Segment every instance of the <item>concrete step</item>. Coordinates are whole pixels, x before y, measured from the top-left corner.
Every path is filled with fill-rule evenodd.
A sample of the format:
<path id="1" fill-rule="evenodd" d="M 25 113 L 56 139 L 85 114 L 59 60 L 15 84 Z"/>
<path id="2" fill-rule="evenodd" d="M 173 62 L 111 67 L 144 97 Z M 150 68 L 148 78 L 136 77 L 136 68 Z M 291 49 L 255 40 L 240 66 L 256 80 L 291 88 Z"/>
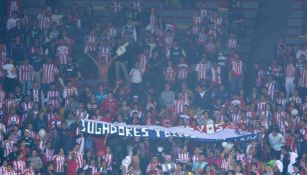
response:
<path id="1" fill-rule="evenodd" d="M 291 27 L 301 27 L 302 25 L 302 19 L 289 19 L 288 21 L 288 25 Z"/>
<path id="2" fill-rule="evenodd" d="M 288 44 L 300 44 L 307 43 L 307 38 L 302 38 L 298 36 L 287 36 L 286 39 L 285 39 Z"/>
<path id="3" fill-rule="evenodd" d="M 292 1 L 291 3 L 291 7 L 295 9 L 301 9 L 303 7 L 303 3 L 300 1 Z"/>
<path id="4" fill-rule="evenodd" d="M 292 10 L 289 12 L 290 18 L 299 18 L 303 16 L 303 11 L 300 11 Z"/>
<path id="5" fill-rule="evenodd" d="M 301 34 L 302 29 L 300 28 L 302 27 L 291 27 L 293 28 L 288 28 L 287 30 L 287 34 L 290 35 L 297 35 Z"/>

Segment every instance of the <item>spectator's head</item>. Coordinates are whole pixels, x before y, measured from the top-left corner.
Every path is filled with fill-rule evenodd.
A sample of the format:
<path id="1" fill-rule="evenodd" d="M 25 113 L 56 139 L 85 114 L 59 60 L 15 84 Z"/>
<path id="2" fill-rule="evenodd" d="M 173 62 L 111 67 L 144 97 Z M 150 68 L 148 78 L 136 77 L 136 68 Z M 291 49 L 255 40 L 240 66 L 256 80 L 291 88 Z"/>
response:
<path id="1" fill-rule="evenodd" d="M 37 157 L 37 152 L 34 148 L 31 152 L 31 157 Z"/>

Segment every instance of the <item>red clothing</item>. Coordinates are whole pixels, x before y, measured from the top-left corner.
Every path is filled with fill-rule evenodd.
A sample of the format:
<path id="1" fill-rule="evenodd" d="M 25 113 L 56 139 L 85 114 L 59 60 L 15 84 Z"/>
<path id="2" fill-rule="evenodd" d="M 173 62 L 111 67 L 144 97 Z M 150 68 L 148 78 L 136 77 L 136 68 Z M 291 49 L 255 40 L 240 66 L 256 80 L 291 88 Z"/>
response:
<path id="1" fill-rule="evenodd" d="M 110 114 L 114 115 L 116 112 L 116 100 L 114 99 L 107 99 L 102 103 L 101 107 L 101 111 L 104 112 L 108 111 L 112 113 Z"/>
<path id="2" fill-rule="evenodd" d="M 67 175 L 77 175 L 78 163 L 74 160 L 70 160 L 68 161 L 67 170 Z"/>

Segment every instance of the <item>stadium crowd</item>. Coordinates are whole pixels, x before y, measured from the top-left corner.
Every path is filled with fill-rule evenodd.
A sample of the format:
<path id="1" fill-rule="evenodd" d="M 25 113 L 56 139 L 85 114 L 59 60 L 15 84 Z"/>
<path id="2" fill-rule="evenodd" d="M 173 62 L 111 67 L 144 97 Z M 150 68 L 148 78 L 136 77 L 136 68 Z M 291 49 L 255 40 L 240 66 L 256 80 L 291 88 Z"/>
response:
<path id="1" fill-rule="evenodd" d="M 112 175 L 138 175 L 142 174 L 155 175 L 267 175 L 280 174 L 303 175 L 307 173 L 307 44 L 295 50 L 281 38 L 277 44 L 276 54 L 269 66 L 258 63 L 250 66 L 240 53 L 240 37 L 244 37 L 245 21 L 239 0 L 223 4 L 218 9 L 212 10 L 207 7 L 206 1 L 195 1 L 181 0 L 180 8 L 195 8 L 195 15 L 191 17 L 191 27 L 184 33 L 170 19 L 159 14 L 159 9 L 143 7 L 142 1 L 134 0 L 127 6 L 122 0 L 112 0 L 107 8 L 113 9 L 112 18 L 95 21 L 93 8 L 90 3 L 84 7 L 73 4 L 67 8 L 54 7 L 47 6 L 35 15 L 29 15 L 27 9 L 23 8 L 19 0 L 8 0 L 6 24 L 2 26 L 2 32 L 0 44 L 0 144 L 0 175 L 32 175 L 36 174 L 49 175 Z M 238 142 L 208 143 L 180 138 L 152 139 L 110 136 L 93 136 L 81 132 L 81 119 L 90 119 L 108 122 L 125 123 L 134 125 L 191 126 L 215 124 L 237 125 L 241 130 L 260 133 L 258 139 L 246 142 Z M 99 73 L 98 83 L 87 83 L 85 72 L 93 67 L 78 64 L 81 59 L 96 66 Z M 76 55 L 77 39 L 81 36 L 84 40 L 84 55 Z M 160 9 L 168 8 L 170 1 L 161 1 Z M 228 9 L 228 16 L 222 16 L 221 11 Z M 247 74 L 248 70 L 254 70 L 253 74 Z M 247 80 L 254 84 L 243 83 Z"/>

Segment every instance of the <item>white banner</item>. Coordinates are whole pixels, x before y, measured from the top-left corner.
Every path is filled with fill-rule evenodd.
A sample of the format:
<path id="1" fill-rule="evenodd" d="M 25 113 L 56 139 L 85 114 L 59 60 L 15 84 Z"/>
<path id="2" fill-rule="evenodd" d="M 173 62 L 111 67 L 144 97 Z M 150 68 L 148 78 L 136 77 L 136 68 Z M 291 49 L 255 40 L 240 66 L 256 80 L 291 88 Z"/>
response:
<path id="1" fill-rule="evenodd" d="M 230 126 L 217 124 L 215 125 L 198 126 L 194 128 L 186 127 L 181 126 L 173 127 L 152 126 L 129 125 L 117 123 L 111 123 L 99 121 L 91 120 L 82 120 L 82 132 L 89 134 L 98 135 L 107 135 L 105 134 L 127 137 L 142 137 L 155 139 L 156 138 L 178 137 L 185 138 L 196 139 L 208 142 L 233 141 L 241 141 L 254 140 L 258 138 L 258 134 L 244 131 L 240 131 L 238 128 Z"/>

